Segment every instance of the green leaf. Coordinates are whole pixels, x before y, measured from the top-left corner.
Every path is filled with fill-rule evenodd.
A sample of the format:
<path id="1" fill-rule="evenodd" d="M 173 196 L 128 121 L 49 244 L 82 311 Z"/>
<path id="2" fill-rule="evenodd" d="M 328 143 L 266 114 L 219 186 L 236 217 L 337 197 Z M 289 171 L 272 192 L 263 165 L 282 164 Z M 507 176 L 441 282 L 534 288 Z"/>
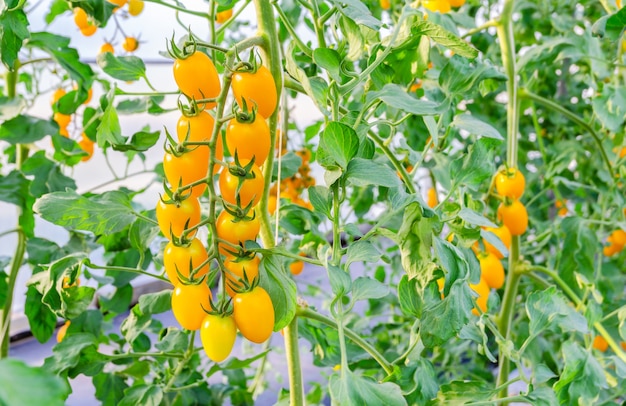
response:
<path id="1" fill-rule="evenodd" d="M 25 144 L 32 143 L 41 139 L 48 135 L 53 135 L 58 133 L 58 128 L 52 122 L 27 115 L 19 115 L 4 122 L 0 128 L 0 139 L 14 145 L 17 144 Z"/>
<path id="2" fill-rule="evenodd" d="M 381 90 L 367 93 L 367 101 L 370 103 L 376 100 L 381 100 L 385 105 L 413 114 L 421 116 L 426 115 L 435 115 L 440 114 L 448 110 L 449 106 L 449 101 L 440 104 L 430 101 L 416 98 L 411 95 L 403 88 L 398 85 L 390 83 L 385 85 Z"/>
<path id="3" fill-rule="evenodd" d="M 327 48 L 316 48 L 313 52 L 313 61 L 319 66 L 323 69 L 327 71 L 330 77 L 337 82 L 341 84 L 341 56 L 336 50 Z"/>
<path id="4" fill-rule="evenodd" d="M 121 314 L 126 312 L 130 307 L 133 296 L 133 288 L 129 283 L 116 288 L 114 293 L 112 295 L 102 294 L 98 295 L 98 301 L 99 307 L 103 313 L 110 313 Z"/>
<path id="5" fill-rule="evenodd" d="M 345 58 L 350 61 L 356 61 L 362 56 L 365 49 L 365 38 L 361 31 L 361 27 L 351 19 L 344 17 L 338 19 L 339 27 L 345 38 L 345 42 L 348 49 L 347 53 L 345 54 Z"/>
<path id="6" fill-rule="evenodd" d="M 147 406 L 160 406 L 163 399 L 163 392 L 161 387 L 156 385 L 138 384 L 140 385 L 132 386 L 124 391 L 124 396 L 118 404 L 118 406 L 134 406 L 138 405 Z"/>
<path id="7" fill-rule="evenodd" d="M 302 159 L 292 151 L 290 151 L 283 155 L 280 160 L 280 172 L 281 180 L 292 176 L 296 174 L 302 165 Z M 278 172 L 279 166 L 274 164 L 273 169 L 272 178 L 274 182 L 278 177 Z"/>
<path id="8" fill-rule="evenodd" d="M 399 187 L 401 183 L 396 173 L 388 166 L 374 161 L 361 158 L 354 158 L 349 162 L 346 173 L 346 179 L 352 184 L 356 186 L 361 186 L 376 185 L 386 187 Z"/>
<path id="9" fill-rule="evenodd" d="M 500 238 L 490 231 L 488 231 L 481 229 L 480 232 L 481 237 L 492 245 L 504 256 L 508 256 L 509 252 L 507 248 L 504 244 L 500 239 Z"/>
<path id="10" fill-rule="evenodd" d="M 582 333 L 587 333 L 588 329 L 587 322 L 584 316 L 577 312 L 562 293 L 553 286 L 543 291 L 537 291 L 530 294 L 526 301 L 526 311 L 530 320 L 529 330 L 531 334 L 536 335 L 546 328 L 554 332 L 558 328 L 563 332 L 576 331 Z"/>
<path id="11" fill-rule="evenodd" d="M 274 331 L 278 331 L 290 323 L 295 315 L 296 309 L 296 286 L 293 280 L 288 276 L 283 263 L 278 256 L 267 254 L 263 257 L 259 270 L 260 286 L 264 288 L 271 297 L 275 313 L 275 320 Z"/>
<path id="12" fill-rule="evenodd" d="M 296 79 L 302 86 L 305 92 L 311 99 L 323 114 L 328 115 L 327 102 L 328 85 L 322 78 L 316 77 L 309 78 L 304 70 L 298 66 L 296 50 L 297 44 L 293 41 L 291 41 L 288 46 L 285 61 L 285 66 L 287 73 Z"/>
<path id="13" fill-rule="evenodd" d="M 15 170 L 4 176 L 0 175 L 0 200 L 9 203 L 17 205 L 19 207 L 25 207 L 26 201 L 26 197 L 28 196 L 29 182 L 21 172 Z"/>
<path id="14" fill-rule="evenodd" d="M 4 271 L 0 271 L 0 309 L 3 309 L 5 305 L 8 291 L 8 275 Z M 4 269 L 8 265 L 8 261 L 4 261 L 0 257 L 0 269 Z"/>
<path id="15" fill-rule="evenodd" d="M 465 58 L 474 59 L 478 56 L 478 51 L 466 42 L 452 33 L 440 26 L 428 20 L 420 19 L 411 28 L 412 34 L 416 36 L 421 35 L 425 35 L 429 37 L 434 41 L 448 48 L 453 51 L 458 55 Z"/>
<path id="16" fill-rule="evenodd" d="M 332 291 L 336 296 L 341 296 L 349 293 L 351 289 L 352 281 L 349 274 L 342 269 L 336 266 L 328 264 L 328 266 L 326 267 Z"/>
<path id="17" fill-rule="evenodd" d="M 141 295 L 138 302 L 140 311 L 145 315 L 149 315 L 162 313 L 171 310 L 171 298 L 172 290 L 169 289 L 158 292 Z"/>
<path id="18" fill-rule="evenodd" d="M 26 101 L 22 97 L 18 96 L 13 98 L 9 98 L 4 96 L 0 96 L 0 123 L 14 118 L 18 116 L 26 107 Z"/>
<path id="19" fill-rule="evenodd" d="M 59 191 L 63 191 L 67 189 L 76 189 L 76 184 L 73 178 L 64 175 L 60 165 L 46 157 L 46 151 L 41 150 L 34 153 L 25 161 L 22 167 L 22 171 L 27 175 L 32 175 L 33 178 L 29 188 L 30 193 L 36 198 L 40 197 L 47 193 Z"/>
<path id="20" fill-rule="evenodd" d="M 88 198 L 77 194 L 73 191 L 56 192 L 45 195 L 37 200 L 33 209 L 46 220 L 69 229 L 89 231 L 97 235 L 114 233 L 120 231 L 131 224 L 136 218 L 131 206 L 130 197 L 121 191 L 106 192 L 101 195 L 94 195 Z"/>
<path id="21" fill-rule="evenodd" d="M 486 138 L 482 138 L 473 143 L 469 148 L 468 153 L 454 161 L 449 168 L 450 177 L 453 181 L 455 185 L 464 185 L 472 190 L 476 190 L 483 185 L 483 183 L 489 179 L 495 171 L 495 167 L 493 160 L 495 149 L 499 142 Z"/>
<path id="22" fill-rule="evenodd" d="M 24 312 L 28 319 L 31 332 L 36 339 L 41 343 L 46 343 L 52 336 L 56 327 L 57 317 L 43 301 L 43 295 L 33 287 L 29 286 L 26 293 L 26 298 L 24 308 Z"/>
<path id="23" fill-rule="evenodd" d="M 596 403 L 600 390 L 608 388 L 604 369 L 590 351 L 581 347 L 575 342 L 570 340 L 563 343 L 561 348 L 563 360 L 565 364 L 559 380 L 555 383 L 553 387 L 556 392 L 560 404 L 592 404 Z"/>
<path id="24" fill-rule="evenodd" d="M 189 343 L 189 339 L 188 335 L 184 333 L 180 330 L 172 328 L 167 328 L 165 335 L 160 341 L 155 344 L 155 347 L 161 351 L 166 352 L 184 352 L 187 348 Z"/>
<path id="25" fill-rule="evenodd" d="M 599 243 L 596 235 L 593 229 L 591 229 L 585 219 L 571 216 L 564 219 L 561 223 L 561 228 L 564 235 L 563 247 L 568 247 L 564 250 L 560 250 L 561 258 L 561 262 L 559 268 L 559 274 L 572 289 L 578 292 L 576 273 L 580 273 L 590 280 L 594 278 L 594 258 Z"/>
<path id="26" fill-rule="evenodd" d="M 347 259 L 345 265 L 346 269 L 349 269 L 351 264 L 355 262 L 366 262 L 373 263 L 378 261 L 382 256 L 378 249 L 374 246 L 371 242 L 363 240 L 359 240 L 349 245 L 347 249 Z"/>
<path id="27" fill-rule="evenodd" d="M 472 135 L 476 135 L 478 137 L 486 137 L 500 140 L 504 139 L 498 130 L 489 124 L 468 113 L 456 115 L 451 125 L 467 132 Z"/>
<path id="28" fill-rule="evenodd" d="M 155 224 L 138 217 L 131 225 L 129 231 L 129 240 L 131 246 L 141 252 L 144 252 L 149 249 L 150 245 L 160 231 L 158 225 Z"/>
<path id="29" fill-rule="evenodd" d="M 404 314 L 418 318 L 421 318 L 423 307 L 424 306 L 422 297 L 418 291 L 418 284 L 416 279 L 409 279 L 407 275 L 403 275 L 398 285 L 398 297 L 401 309 Z"/>
<path id="30" fill-rule="evenodd" d="M 476 60 L 472 63 L 458 55 L 454 55 L 443 68 L 439 77 L 439 83 L 443 89 L 448 94 L 459 94 L 459 95 L 471 93 L 472 90 L 477 89 L 480 82 L 489 79 L 501 81 L 506 80 L 506 76 L 489 63 L 485 61 Z"/>
<path id="31" fill-rule="evenodd" d="M 619 132 L 623 127 L 624 122 L 626 119 L 626 88 L 622 87 L 618 87 L 608 84 L 603 87 L 602 92 L 592 99 L 593 110 L 604 127 L 613 132 Z"/>
<path id="32" fill-rule="evenodd" d="M 614 41 L 620 38 L 626 25 L 626 7 L 623 7 L 615 12 L 615 13 L 601 17 L 592 27 L 593 34 L 602 37 L 606 37 L 612 41 Z"/>
<path id="33" fill-rule="evenodd" d="M 94 73 L 90 66 L 80 61 L 80 57 L 76 49 L 69 47 L 70 42 L 69 38 L 45 32 L 38 32 L 36 33 L 31 33 L 31 38 L 26 45 L 32 48 L 38 48 L 46 52 L 67 72 L 69 76 L 81 86 L 86 98 L 86 93 L 91 86 L 94 77 Z"/>
<path id="34" fill-rule="evenodd" d="M 410 279 L 417 278 L 419 286 L 423 289 L 432 279 L 434 270 L 436 269 L 436 265 L 431 259 L 431 248 L 433 243 L 432 236 L 442 227 L 435 218 L 427 218 L 423 216 L 423 208 L 417 203 L 412 203 L 405 208 L 402 223 L 397 235 L 397 239 L 400 249 L 402 266 Z"/>
<path id="35" fill-rule="evenodd" d="M 159 139 L 160 135 L 160 131 L 149 132 L 145 131 L 141 131 L 132 135 L 128 142 L 123 144 L 113 144 L 112 146 L 114 150 L 121 151 L 146 151 L 153 147 Z"/>
<path id="36" fill-rule="evenodd" d="M 96 291 L 93 287 L 83 286 L 73 286 L 61 290 L 61 298 L 62 302 L 61 313 L 65 318 L 70 319 L 76 318 L 85 311 L 92 302 Z"/>
<path id="37" fill-rule="evenodd" d="M 128 387 L 124 379 L 118 375 L 110 373 L 102 373 L 94 376 L 92 380 L 95 388 L 95 397 L 101 402 L 103 406 L 117 406 L 124 395 L 124 392 Z"/>
<path id="38" fill-rule="evenodd" d="M 120 330 L 127 342 L 132 343 L 142 334 L 144 330 L 148 328 L 152 322 L 151 315 L 147 314 L 143 314 L 139 308 L 139 305 L 135 305 L 131 310 L 129 316 L 121 323 Z"/>
<path id="39" fill-rule="evenodd" d="M 380 29 L 383 23 L 378 19 L 374 17 L 366 5 L 362 2 L 358 0 L 332 0 L 332 2 L 339 12 L 349 19 L 353 20 L 356 24 L 364 26 L 376 31 Z"/>
<path id="40" fill-rule="evenodd" d="M 471 225 L 485 227 L 492 227 L 496 228 L 499 227 L 495 224 L 493 222 L 477 212 L 469 208 L 465 207 L 458 213 L 458 217 L 462 219 L 467 223 Z"/>
<path id="41" fill-rule="evenodd" d="M 141 58 L 134 56 L 115 56 L 112 52 L 99 53 L 96 60 L 100 68 L 107 74 L 113 78 L 124 81 L 135 81 L 145 77 L 145 64 Z"/>
<path id="42" fill-rule="evenodd" d="M 53 371 L 58 374 L 60 374 L 75 366 L 80 362 L 81 354 L 84 350 L 90 347 L 96 348 L 97 344 L 96 336 L 88 333 L 76 333 L 74 334 L 67 334 L 63 341 L 56 345 L 53 349 L 53 355 L 45 359 L 44 366 L 45 369 Z"/>
<path id="43" fill-rule="evenodd" d="M 339 375 L 335 374 L 331 375 L 329 382 L 329 386 L 332 403 L 344 406 L 378 405 L 393 406 L 402 406 L 407 404 L 398 385 L 390 382 L 383 383 L 381 384 L 369 379 L 355 374 L 348 370 Z"/>
<path id="44" fill-rule="evenodd" d="M 352 300 L 355 301 L 371 299 L 379 299 L 385 297 L 390 293 L 388 286 L 378 281 L 378 280 L 366 277 L 357 277 L 352 283 Z"/>
<path id="45" fill-rule="evenodd" d="M 330 212 L 332 203 L 332 198 L 328 188 L 321 186 L 315 186 L 308 188 L 308 196 L 311 203 L 314 209 L 319 212 L 324 214 L 328 218 L 332 217 Z"/>
<path id="46" fill-rule="evenodd" d="M 58 16 L 70 10 L 71 10 L 70 6 L 67 1 L 63 0 L 53 0 L 51 4 L 48 12 L 45 17 L 45 21 L 48 25 Z"/>
<path id="47" fill-rule="evenodd" d="M 439 389 L 439 385 L 437 381 L 437 375 L 432 364 L 428 359 L 419 357 L 416 361 L 409 364 L 401 369 L 402 377 L 398 382 L 402 389 L 404 395 L 413 395 L 410 399 L 412 400 L 411 404 L 418 404 L 422 405 L 427 403 L 427 401 L 436 397 Z"/>
<path id="48" fill-rule="evenodd" d="M 469 320 L 469 316 L 474 305 L 472 299 L 473 292 L 465 281 L 457 280 L 452 285 L 449 292 L 444 299 L 440 301 L 433 306 L 426 307 L 423 311 L 421 322 L 421 337 L 425 347 L 430 348 L 441 345 L 457 334 Z"/>
<path id="49" fill-rule="evenodd" d="M 107 93 L 106 98 L 108 103 L 103 113 L 100 123 L 97 128 L 96 136 L 98 145 L 101 149 L 105 147 L 107 143 L 114 145 L 121 145 L 125 144 L 125 139 L 121 134 L 121 129 L 118 116 L 113 104 L 113 99 L 115 91 L 114 87 Z"/>
<path id="50" fill-rule="evenodd" d="M 553 389 L 548 387 L 542 386 L 535 386 L 533 390 L 527 395 L 524 397 L 534 406 L 558 406 L 559 402 Z"/>
<path id="51" fill-rule="evenodd" d="M 7 405 L 34 405 L 63 406 L 67 398 L 71 392 L 71 388 L 63 378 L 56 376 L 45 368 L 28 366 L 23 361 L 11 358 L 5 358 L 0 361 L 0 394 L 0 404 Z"/>
<path id="52" fill-rule="evenodd" d="M 5 10 L 1 10 L 0 17 L 0 44 L 3 44 L 0 48 L 0 55 L 2 62 L 7 69 L 11 71 L 16 68 L 15 64 L 18 59 L 18 54 L 22 46 L 25 39 L 29 38 L 30 33 L 28 28 L 29 24 L 27 16 L 23 9 L 20 8 L 12 11 Z"/>
<path id="53" fill-rule="evenodd" d="M 454 381 L 441 385 L 437 399 L 440 404 L 451 404 L 460 405 L 472 402 L 489 401 L 498 392 L 493 386 L 484 381 L 474 381 L 468 380 L 466 381 Z"/>
<path id="54" fill-rule="evenodd" d="M 330 121 L 320 136 L 320 140 L 318 153 L 322 150 L 328 156 L 328 160 L 320 163 L 324 168 L 331 169 L 338 166 L 345 170 L 353 157 L 357 154 L 359 145 L 359 138 L 353 128 L 337 121 Z"/>

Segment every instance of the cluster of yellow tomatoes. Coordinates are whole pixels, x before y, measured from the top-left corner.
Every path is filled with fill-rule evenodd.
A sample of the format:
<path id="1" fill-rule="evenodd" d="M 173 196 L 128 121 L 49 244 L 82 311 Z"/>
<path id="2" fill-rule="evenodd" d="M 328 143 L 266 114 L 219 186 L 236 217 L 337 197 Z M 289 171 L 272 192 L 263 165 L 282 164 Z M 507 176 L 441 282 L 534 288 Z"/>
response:
<path id="1" fill-rule="evenodd" d="M 54 121 L 59 125 L 59 134 L 65 137 L 70 138 L 69 126 L 73 119 L 72 116 L 55 111 L 53 117 Z M 94 150 L 94 142 L 88 138 L 86 134 L 83 131 L 76 141 L 79 145 L 88 155 L 81 158 L 82 161 L 88 161 L 92 157 Z M 56 103 L 67 93 L 65 89 L 58 87 L 53 94 L 51 101 L 54 110 L 56 110 Z M 92 95 L 92 90 L 90 87 L 87 98 L 82 104 L 87 104 L 91 101 Z"/>
<path id="2" fill-rule="evenodd" d="M 97 32 L 98 28 L 96 24 L 82 8 L 77 7 L 73 9 L 74 21 L 76 25 L 79 29 L 82 35 L 87 36 L 92 36 Z M 141 14 L 145 5 L 143 0 L 107 0 L 111 3 L 117 6 L 114 10 L 114 12 L 126 6 L 128 15 L 133 16 L 137 16 Z M 137 50 L 139 45 L 139 41 L 136 37 L 124 35 L 124 40 L 121 47 L 127 52 L 133 52 Z M 114 53 L 114 47 L 112 41 L 106 41 L 100 49 L 100 53 L 107 52 Z"/>
<path id="3" fill-rule="evenodd" d="M 234 345 L 237 329 L 248 340 L 259 344 L 266 341 L 272 333 L 274 325 L 274 309 L 269 295 L 259 284 L 259 257 L 245 250 L 245 241 L 256 240 L 260 230 L 260 223 L 256 211 L 264 189 L 264 177 L 261 168 L 270 151 L 270 133 L 266 120 L 277 107 L 276 85 L 268 69 L 257 63 L 240 63 L 231 76 L 231 89 L 237 105 L 233 107 L 233 118 L 227 122 L 224 134 L 226 147 L 232 158 L 231 163 L 223 162 L 224 150 L 221 131 L 215 134 L 215 119 L 209 111 L 216 106 L 216 99 L 221 92 L 220 78 L 215 66 L 207 54 L 197 50 L 194 44 L 194 50 L 188 54 L 175 51 L 174 78 L 180 90 L 191 102 L 191 108 L 185 109 L 177 124 L 177 140 L 171 139 L 163 160 L 165 177 L 169 185 L 166 189 L 166 197 L 159 200 L 156 211 L 157 219 L 162 232 L 170 240 L 166 246 L 163 257 L 165 271 L 175 288 L 172 297 L 172 312 L 182 327 L 189 330 L 199 330 L 206 354 L 212 361 L 219 362 L 228 357 Z M 217 251 L 209 255 L 201 241 L 195 236 L 197 228 L 202 224 L 200 199 L 213 177 L 219 173 L 218 185 L 223 208 L 215 220 L 215 235 Z M 213 301 L 207 279 L 209 263 L 216 258 L 221 270 L 224 295 L 217 306 Z"/>
<path id="4" fill-rule="evenodd" d="M 312 210 L 312 205 L 303 195 L 304 190 L 316 184 L 316 180 L 310 173 L 311 169 L 310 166 L 311 152 L 307 148 L 303 148 L 295 152 L 301 159 L 302 163 L 297 172 L 292 176 L 282 179 L 279 184 L 273 184 L 270 190 L 270 195 L 268 199 L 268 209 L 271 214 L 274 214 L 277 206 L 277 194 L 281 198 L 291 201 L 292 203 Z M 287 149 L 283 149 L 284 154 Z"/>

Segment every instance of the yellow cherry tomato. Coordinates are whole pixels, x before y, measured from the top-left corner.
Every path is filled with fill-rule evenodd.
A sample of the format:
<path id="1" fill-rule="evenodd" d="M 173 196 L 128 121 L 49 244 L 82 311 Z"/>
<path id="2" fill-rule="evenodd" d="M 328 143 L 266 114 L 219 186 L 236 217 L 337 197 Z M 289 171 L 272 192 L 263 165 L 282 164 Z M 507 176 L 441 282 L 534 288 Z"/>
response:
<path id="1" fill-rule="evenodd" d="M 518 236 L 524 234 L 528 227 L 528 214 L 524 205 L 518 200 L 514 200 L 511 204 L 507 204 L 503 201 L 498 208 L 497 213 L 498 218 L 509 230 L 512 236 Z"/>
<path id="2" fill-rule="evenodd" d="M 494 254 L 487 252 L 488 253 L 479 254 L 478 258 L 479 260 L 481 271 L 481 277 L 487 284 L 491 288 L 500 289 L 504 285 L 505 275 L 504 267 L 500 261 Z"/>

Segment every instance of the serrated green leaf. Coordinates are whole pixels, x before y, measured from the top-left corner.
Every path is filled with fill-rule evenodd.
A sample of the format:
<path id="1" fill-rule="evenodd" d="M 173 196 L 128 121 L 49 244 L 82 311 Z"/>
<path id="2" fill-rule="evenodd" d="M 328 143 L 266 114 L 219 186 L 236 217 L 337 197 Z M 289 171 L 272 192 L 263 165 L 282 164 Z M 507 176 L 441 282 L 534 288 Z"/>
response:
<path id="1" fill-rule="evenodd" d="M 382 255 L 379 251 L 370 241 L 360 240 L 353 243 L 348 246 L 346 254 L 347 258 L 345 265 L 346 269 L 349 269 L 351 264 L 355 262 L 367 262 L 372 263 L 376 262 L 380 259 Z"/>
<path id="2" fill-rule="evenodd" d="M 349 162 L 346 173 L 346 179 L 352 184 L 356 186 L 363 186 L 374 185 L 386 187 L 400 187 L 400 180 L 395 172 L 388 166 L 374 161 L 361 158 L 354 158 Z"/>
<path id="3" fill-rule="evenodd" d="M 145 294 L 139 297 L 138 305 L 141 312 L 145 315 L 149 315 L 162 313 L 167 311 L 171 309 L 171 300 L 172 290 L 168 289 L 162 291 L 153 293 Z"/>
<path id="4" fill-rule="evenodd" d="M 149 132 L 147 131 L 139 131 L 131 136 L 127 143 L 123 144 L 113 144 L 112 146 L 114 150 L 121 151 L 147 151 L 156 144 L 160 137 L 160 131 Z"/>
<path id="5" fill-rule="evenodd" d="M 296 174 L 302 165 L 302 159 L 297 155 L 290 151 L 285 154 L 281 156 L 280 163 L 280 174 L 281 180 L 292 176 Z M 273 168 L 272 177 L 274 182 L 278 177 L 278 172 L 279 166 L 274 164 Z"/>
<path id="6" fill-rule="evenodd" d="M 352 300 L 355 301 L 373 299 L 379 299 L 387 296 L 390 292 L 388 286 L 378 281 L 378 280 L 366 277 L 357 277 L 352 283 Z"/>
<path id="7" fill-rule="evenodd" d="M 325 162 L 320 162 L 321 165 L 328 169 L 332 169 L 334 166 L 338 166 L 345 170 L 349 162 L 357 154 L 359 145 L 359 139 L 353 128 L 339 122 L 331 121 L 327 125 L 321 135 L 320 140 L 318 154 L 320 149 L 326 153 L 330 160 Z"/>
<path id="8" fill-rule="evenodd" d="M 26 293 L 26 298 L 24 306 L 24 312 L 28 319 L 30 328 L 33 335 L 40 343 L 46 343 L 54 333 L 57 321 L 57 317 L 42 300 L 43 298 L 42 294 L 33 287 L 29 286 Z M 0 303 L 4 303 L 2 300 Z"/>
<path id="9" fill-rule="evenodd" d="M 160 386 L 154 385 L 139 384 L 126 389 L 124 392 L 124 396 L 119 403 L 118 406 L 134 406 L 138 405 L 147 406 L 160 406 L 163 399 L 163 391 Z"/>
<path id="10" fill-rule="evenodd" d="M 4 122 L 0 128 L 0 139 L 14 145 L 32 143 L 41 139 L 48 135 L 53 135 L 58 133 L 58 129 L 52 122 L 27 115 L 19 115 Z"/>
<path id="11" fill-rule="evenodd" d="M 22 47 L 24 40 L 28 38 L 30 34 L 28 28 L 29 24 L 27 16 L 23 9 L 19 8 L 11 11 L 3 10 L 0 14 L 0 42 L 2 45 L 0 48 L 0 57 L 5 67 L 10 71 L 14 70 L 16 62 L 18 59 L 18 54 Z"/>
<path id="12" fill-rule="evenodd" d="M 96 59 L 99 67 L 107 74 L 113 78 L 124 81 L 135 81 L 145 77 L 145 65 L 142 59 L 135 56 L 115 56 L 112 52 L 99 53 Z"/>
<path id="13" fill-rule="evenodd" d="M 480 137 L 486 137 L 500 140 L 504 139 L 498 130 L 491 125 L 467 113 L 462 114 L 456 115 L 451 125 L 466 131 L 470 134 Z"/>
<path id="14" fill-rule="evenodd" d="M 472 59 L 475 59 L 478 55 L 478 51 L 466 42 L 441 26 L 424 19 L 420 19 L 413 25 L 411 30 L 413 35 L 425 35 L 429 37 L 434 41 L 448 48 L 461 57 Z"/>
<path id="15" fill-rule="evenodd" d="M 102 373 L 94 376 L 92 379 L 93 384 L 95 388 L 95 397 L 101 402 L 103 406 L 117 406 L 124 395 L 124 391 L 128 386 L 125 381 L 125 378 L 115 374 L 109 373 Z"/>
<path id="16" fill-rule="evenodd" d="M 470 224 L 475 226 L 488 227 L 492 227 L 496 228 L 499 227 L 495 224 L 493 222 L 477 212 L 469 208 L 465 207 L 458 213 L 458 217 L 462 219 L 466 222 Z"/>
<path id="17" fill-rule="evenodd" d="M 398 297 L 401 309 L 407 315 L 413 316 L 417 318 L 421 318 L 423 307 L 423 300 L 418 289 L 417 279 L 409 279 L 407 275 L 403 275 L 398 285 Z"/>
<path id="18" fill-rule="evenodd" d="M 439 78 L 439 83 L 444 91 L 448 94 L 467 94 L 478 88 L 479 83 L 488 79 L 502 81 L 506 80 L 506 76 L 493 66 L 486 61 L 475 60 L 472 64 L 468 60 L 455 54 L 442 69 Z"/>
<path id="19" fill-rule="evenodd" d="M 545 329 L 556 331 L 557 328 L 564 332 L 575 331 L 582 333 L 587 333 L 588 328 L 586 319 L 572 307 L 564 295 L 553 286 L 543 291 L 534 292 L 529 295 L 526 301 L 526 311 L 530 320 L 529 330 L 531 334 L 535 335 Z"/>
<path id="20" fill-rule="evenodd" d="M 559 380 L 553 386 L 558 398 L 559 404 L 593 404 L 597 400 L 600 390 L 608 387 L 604 370 L 596 358 L 587 350 L 581 347 L 575 342 L 570 340 L 563 343 L 561 350 L 563 359 L 565 364 Z"/>
<path id="21" fill-rule="evenodd" d="M 103 149 L 107 143 L 113 145 L 121 145 L 125 144 L 125 139 L 121 134 L 121 129 L 117 113 L 112 102 L 116 88 L 112 88 L 106 96 L 108 103 L 103 113 L 100 123 L 97 128 L 96 135 L 98 146 Z"/>
<path id="22" fill-rule="evenodd" d="M 435 115 L 440 114 L 448 110 L 449 106 L 448 100 L 440 104 L 427 100 L 416 98 L 407 93 L 406 89 L 391 83 L 384 86 L 381 90 L 370 92 L 366 95 L 369 103 L 375 100 L 381 100 L 388 106 L 413 114 L 421 116 L 426 115 Z"/>
<path id="23" fill-rule="evenodd" d="M 365 4 L 358 0 L 332 0 L 332 2 L 339 12 L 349 19 L 353 20 L 356 24 L 364 26 L 377 31 L 381 28 L 382 23 L 379 19 L 375 18 Z"/>
<path id="24" fill-rule="evenodd" d="M 321 186 L 316 186 L 308 188 L 308 196 L 311 203 L 314 209 L 319 212 L 324 214 L 328 218 L 332 217 L 331 216 L 330 212 L 331 208 L 331 198 L 330 193 L 328 188 Z"/>
<path id="25" fill-rule="evenodd" d="M 331 398 L 334 404 L 345 406 L 357 406 L 375 404 L 389 406 L 402 406 L 407 404 L 398 385 L 390 382 L 383 383 L 381 384 L 369 379 L 355 374 L 349 371 L 343 371 L 341 375 L 334 374 L 330 376 L 329 386 Z"/>
<path id="26" fill-rule="evenodd" d="M 147 221 L 142 218 L 137 218 L 131 225 L 129 231 L 129 236 L 128 236 L 131 246 L 141 252 L 143 252 L 147 250 L 160 231 L 158 225 L 152 223 Z"/>
<path id="27" fill-rule="evenodd" d="M 121 191 L 106 192 L 101 195 L 95 195 L 88 198 L 80 195 L 73 191 L 56 192 L 45 195 L 36 201 L 33 209 L 45 219 L 53 223 L 70 229 L 88 231 L 92 232 L 97 235 L 114 233 L 120 231 L 131 224 L 136 218 L 131 206 L 129 196 Z"/>

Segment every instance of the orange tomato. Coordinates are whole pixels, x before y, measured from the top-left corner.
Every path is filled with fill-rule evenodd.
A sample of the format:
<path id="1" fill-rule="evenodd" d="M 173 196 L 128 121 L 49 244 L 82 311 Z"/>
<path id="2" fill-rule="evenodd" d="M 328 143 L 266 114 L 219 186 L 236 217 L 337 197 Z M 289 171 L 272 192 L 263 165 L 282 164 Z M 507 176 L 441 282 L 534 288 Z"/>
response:
<path id="1" fill-rule="evenodd" d="M 108 42 L 106 42 L 100 47 L 99 52 L 99 54 L 102 54 L 107 52 L 114 53 L 114 48 L 112 44 Z"/>
<path id="2" fill-rule="evenodd" d="M 90 139 L 83 133 L 81 136 L 80 141 L 79 139 L 78 144 L 88 155 L 81 158 L 82 159 L 80 160 L 84 162 L 90 160 L 94 152 L 94 142 Z"/>
<path id="3" fill-rule="evenodd" d="M 602 336 L 598 335 L 594 338 L 593 344 L 593 348 L 598 350 L 602 352 L 605 352 L 608 348 L 608 343 Z"/>

